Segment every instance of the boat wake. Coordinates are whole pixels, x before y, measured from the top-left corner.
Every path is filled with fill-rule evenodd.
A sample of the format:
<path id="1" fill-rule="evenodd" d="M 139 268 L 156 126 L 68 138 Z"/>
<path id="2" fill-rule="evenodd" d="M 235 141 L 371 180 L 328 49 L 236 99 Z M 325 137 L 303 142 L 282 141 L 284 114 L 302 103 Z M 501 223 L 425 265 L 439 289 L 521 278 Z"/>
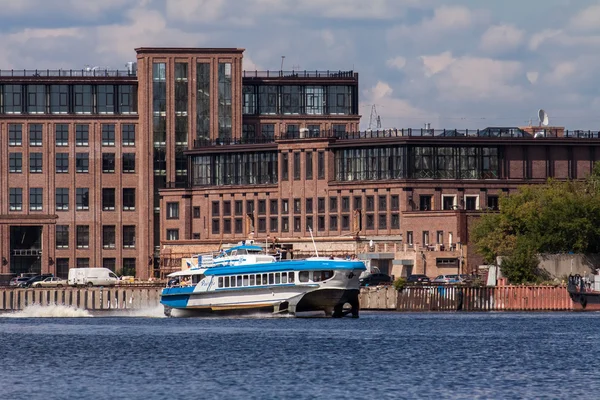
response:
<path id="1" fill-rule="evenodd" d="M 93 316 L 89 311 L 72 307 L 61 305 L 55 305 L 43 306 L 38 304 L 34 304 L 26 307 L 22 310 L 0 315 L 0 317 L 13 318 L 88 318 Z"/>
<path id="2" fill-rule="evenodd" d="M 164 314 L 164 308 L 161 304 L 157 306 L 140 309 L 127 309 L 106 311 L 98 312 L 96 315 L 98 316 L 111 317 L 127 317 L 150 318 L 167 318 Z"/>

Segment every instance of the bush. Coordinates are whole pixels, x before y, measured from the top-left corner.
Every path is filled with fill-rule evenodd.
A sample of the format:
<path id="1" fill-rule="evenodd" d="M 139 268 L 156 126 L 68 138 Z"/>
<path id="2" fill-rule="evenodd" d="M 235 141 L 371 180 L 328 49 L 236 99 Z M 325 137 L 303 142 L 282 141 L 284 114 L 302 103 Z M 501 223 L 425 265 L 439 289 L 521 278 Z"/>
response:
<path id="1" fill-rule="evenodd" d="M 397 278 L 393 283 L 394 288 L 398 291 L 402 291 L 407 284 L 406 278 L 400 277 L 401 278 Z"/>

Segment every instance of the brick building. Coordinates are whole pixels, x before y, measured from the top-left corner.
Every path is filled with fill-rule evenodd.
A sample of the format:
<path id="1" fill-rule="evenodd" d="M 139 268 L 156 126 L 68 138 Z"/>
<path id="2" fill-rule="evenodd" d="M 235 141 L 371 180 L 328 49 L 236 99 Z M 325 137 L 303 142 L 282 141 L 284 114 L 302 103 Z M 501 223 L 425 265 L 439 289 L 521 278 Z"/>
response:
<path id="1" fill-rule="evenodd" d="M 69 267 L 102 266 L 141 278 L 178 268 L 182 257 L 248 239 L 279 246 L 287 258 L 314 254 L 341 255 L 354 254 L 395 275 L 424 272 L 431 276 L 446 272 L 472 272 L 481 261 L 468 246 L 468 228 L 483 209 L 497 209 L 498 198 L 524 184 L 544 182 L 548 178 L 584 178 L 600 155 L 598 132 L 571 132 L 558 128 L 488 128 L 476 131 L 420 130 L 359 131 L 358 74 L 351 71 L 242 71 L 243 49 L 137 48 L 137 60 L 125 72 L 91 68 L 80 71 L 0 71 L 0 274 L 46 271 L 65 276 Z"/>

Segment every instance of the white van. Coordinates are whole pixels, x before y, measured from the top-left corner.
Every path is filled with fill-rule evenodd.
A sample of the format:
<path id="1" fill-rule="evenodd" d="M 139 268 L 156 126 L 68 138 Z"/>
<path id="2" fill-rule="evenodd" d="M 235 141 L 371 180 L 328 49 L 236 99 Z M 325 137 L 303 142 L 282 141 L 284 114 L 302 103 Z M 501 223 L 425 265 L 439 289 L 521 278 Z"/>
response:
<path id="1" fill-rule="evenodd" d="M 120 279 L 110 270 L 106 268 L 73 268 L 69 269 L 68 278 L 68 285 L 73 286 L 86 286 L 90 287 L 95 286 L 115 286 Z"/>

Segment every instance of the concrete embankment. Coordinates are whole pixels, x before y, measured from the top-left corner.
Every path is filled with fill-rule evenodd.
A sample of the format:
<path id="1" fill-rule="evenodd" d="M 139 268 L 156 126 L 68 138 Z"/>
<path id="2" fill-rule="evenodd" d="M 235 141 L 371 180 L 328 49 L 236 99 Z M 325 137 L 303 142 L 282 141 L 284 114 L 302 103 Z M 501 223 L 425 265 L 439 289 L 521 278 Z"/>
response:
<path id="1" fill-rule="evenodd" d="M 156 307 L 159 303 L 160 287 L 101 287 L 97 288 L 67 288 L 45 289 L 22 289 L 0 288 L 0 311 L 13 311 L 22 310 L 28 306 L 35 305 L 45 306 L 50 305 L 61 305 L 88 310 L 94 310 L 143 309 L 151 307 Z"/>
<path id="2" fill-rule="evenodd" d="M 508 285 L 495 287 L 434 286 L 415 286 L 407 287 L 399 292 L 392 287 L 381 287 L 365 288 L 361 290 L 360 299 L 361 310 L 431 311 L 566 311 L 573 310 L 573 303 L 565 287 L 539 286 L 516 286 Z"/>

